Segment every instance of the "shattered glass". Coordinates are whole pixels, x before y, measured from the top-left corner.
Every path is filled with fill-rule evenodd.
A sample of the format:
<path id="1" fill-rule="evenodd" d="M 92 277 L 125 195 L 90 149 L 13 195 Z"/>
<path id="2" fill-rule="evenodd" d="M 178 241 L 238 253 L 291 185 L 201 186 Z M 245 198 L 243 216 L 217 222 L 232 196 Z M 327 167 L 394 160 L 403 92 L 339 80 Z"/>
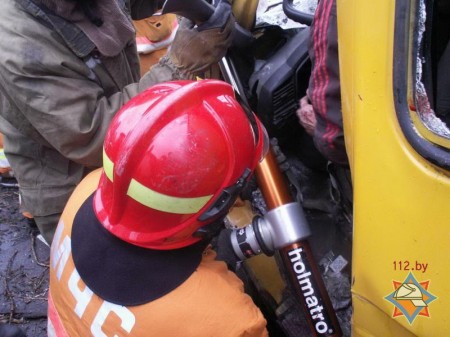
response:
<path id="1" fill-rule="evenodd" d="M 435 113 L 431 107 L 422 79 L 423 72 L 422 70 L 422 66 L 426 61 L 424 57 L 419 52 L 417 56 L 416 83 L 416 88 L 415 97 L 418 114 L 425 126 L 431 131 L 445 138 L 450 138 L 450 130 L 447 126 Z M 421 0 L 419 6 L 419 18 L 417 39 L 420 46 L 422 43 L 425 30 L 425 24 L 427 15 L 426 11 L 425 0 Z"/>
<path id="2" fill-rule="evenodd" d="M 285 29 L 302 27 L 305 26 L 292 20 L 287 18 L 282 8 L 283 0 L 260 0 L 258 6 L 256 16 L 256 25 L 264 23 L 275 25 L 277 25 Z M 294 0 L 293 3 L 294 7 L 300 11 L 309 14 L 313 14 L 317 5 L 317 0 Z"/>

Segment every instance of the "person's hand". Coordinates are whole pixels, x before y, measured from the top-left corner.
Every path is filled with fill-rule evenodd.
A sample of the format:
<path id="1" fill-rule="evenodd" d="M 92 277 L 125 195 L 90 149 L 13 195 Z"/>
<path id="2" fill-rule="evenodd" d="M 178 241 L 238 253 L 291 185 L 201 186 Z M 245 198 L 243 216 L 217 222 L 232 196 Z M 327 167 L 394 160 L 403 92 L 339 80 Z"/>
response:
<path id="1" fill-rule="evenodd" d="M 301 124 L 308 134 L 312 136 L 316 127 L 316 118 L 313 107 L 310 102 L 308 96 L 304 96 L 304 97 L 300 99 L 300 106 L 298 110 L 296 112 L 299 119 L 300 124 Z"/>
<path id="2" fill-rule="evenodd" d="M 169 50 L 169 56 L 173 64 L 183 73 L 197 74 L 206 70 L 213 64 L 218 62 L 226 53 L 232 42 L 235 24 L 235 20 L 231 12 L 231 5 L 226 1 L 221 1 L 217 7 L 214 13 L 209 20 L 197 26 L 191 21 L 185 18 L 182 19 L 175 37 Z"/>

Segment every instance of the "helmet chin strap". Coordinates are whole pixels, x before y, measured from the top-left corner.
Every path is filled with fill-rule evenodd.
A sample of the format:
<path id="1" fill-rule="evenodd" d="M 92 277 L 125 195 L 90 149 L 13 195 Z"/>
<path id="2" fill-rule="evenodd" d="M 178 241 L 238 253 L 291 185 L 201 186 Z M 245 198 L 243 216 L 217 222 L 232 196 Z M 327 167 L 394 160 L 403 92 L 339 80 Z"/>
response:
<path id="1" fill-rule="evenodd" d="M 204 222 L 210 219 L 214 219 L 219 217 L 223 219 L 235 201 L 246 185 L 250 176 L 251 172 L 250 168 L 246 168 L 240 178 L 237 180 L 235 184 L 228 187 L 224 189 L 207 211 L 206 211 L 199 216 L 198 220 Z"/>
<path id="2" fill-rule="evenodd" d="M 198 221 L 206 221 L 210 219 L 214 219 L 212 222 L 198 229 L 193 233 L 193 237 L 208 239 L 211 239 L 218 234 L 223 227 L 224 218 L 235 201 L 247 184 L 251 173 L 251 170 L 247 168 L 235 184 L 225 188 L 210 208 L 199 216 Z"/>
<path id="3" fill-rule="evenodd" d="M 204 226 L 198 229 L 194 232 L 192 236 L 197 238 L 201 238 L 201 239 L 210 241 L 213 237 L 217 236 L 219 233 L 224 227 L 224 217 L 220 217 L 222 218 L 216 220 L 211 223 Z"/>

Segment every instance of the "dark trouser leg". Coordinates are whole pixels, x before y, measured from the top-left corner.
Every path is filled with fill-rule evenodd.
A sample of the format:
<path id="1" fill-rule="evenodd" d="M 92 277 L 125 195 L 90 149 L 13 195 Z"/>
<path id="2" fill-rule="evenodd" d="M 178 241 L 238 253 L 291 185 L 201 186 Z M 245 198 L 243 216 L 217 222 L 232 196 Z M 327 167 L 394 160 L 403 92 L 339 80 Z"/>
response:
<path id="1" fill-rule="evenodd" d="M 34 219 L 39 230 L 42 235 L 48 244 L 51 245 L 56 228 L 61 214 L 57 213 L 59 214 L 54 214 L 46 216 L 35 216 Z"/>

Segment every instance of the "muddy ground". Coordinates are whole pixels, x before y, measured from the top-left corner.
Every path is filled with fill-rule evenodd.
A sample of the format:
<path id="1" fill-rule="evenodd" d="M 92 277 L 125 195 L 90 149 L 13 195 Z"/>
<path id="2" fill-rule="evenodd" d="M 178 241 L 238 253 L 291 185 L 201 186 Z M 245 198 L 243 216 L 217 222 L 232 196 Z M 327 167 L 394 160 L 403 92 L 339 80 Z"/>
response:
<path id="1" fill-rule="evenodd" d="M 13 324 L 18 326 L 30 337 L 46 337 L 47 315 L 48 272 L 49 248 L 36 238 L 37 230 L 31 228 L 19 211 L 18 192 L 17 188 L 8 188 L 0 187 L 0 322 Z"/>

